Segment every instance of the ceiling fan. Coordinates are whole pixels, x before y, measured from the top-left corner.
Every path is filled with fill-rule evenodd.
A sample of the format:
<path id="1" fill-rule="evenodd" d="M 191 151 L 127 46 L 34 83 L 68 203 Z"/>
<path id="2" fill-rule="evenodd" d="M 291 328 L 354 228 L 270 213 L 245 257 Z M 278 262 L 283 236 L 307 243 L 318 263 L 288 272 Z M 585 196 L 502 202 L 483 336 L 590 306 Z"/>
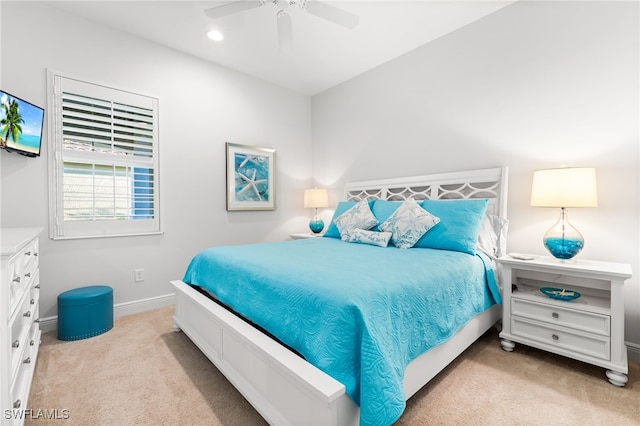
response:
<path id="1" fill-rule="evenodd" d="M 207 9 L 203 12 L 210 18 L 215 19 L 242 12 L 255 8 L 263 6 L 268 3 L 275 5 L 279 9 L 276 13 L 279 45 L 280 51 L 284 53 L 290 52 L 292 48 L 292 25 L 290 7 L 297 5 L 304 11 L 349 29 L 353 29 L 358 25 L 359 17 L 353 14 L 323 2 L 315 0 L 240 0 Z"/>

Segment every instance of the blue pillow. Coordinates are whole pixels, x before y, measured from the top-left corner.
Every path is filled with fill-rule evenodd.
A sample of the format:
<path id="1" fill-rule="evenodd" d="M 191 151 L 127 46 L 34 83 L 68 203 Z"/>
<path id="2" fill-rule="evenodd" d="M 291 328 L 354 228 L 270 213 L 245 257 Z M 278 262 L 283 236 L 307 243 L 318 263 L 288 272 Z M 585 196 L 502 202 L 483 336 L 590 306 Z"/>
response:
<path id="1" fill-rule="evenodd" d="M 340 201 L 336 207 L 336 209 L 329 225 L 326 232 L 325 231 L 324 237 L 341 238 L 340 232 L 334 222 L 336 218 L 357 204 L 357 201 Z M 372 208 L 374 202 L 372 199 L 369 203 L 369 207 Z"/>
<path id="2" fill-rule="evenodd" d="M 414 247 L 432 248 L 456 251 L 472 254 L 476 254 L 476 248 L 481 226 L 488 204 L 489 199 L 458 199 L 454 200 L 423 200 L 421 204 L 423 208 L 433 215 L 440 218 L 440 222 L 432 228 L 416 243 Z"/>
<path id="3" fill-rule="evenodd" d="M 399 207 L 403 203 L 401 201 L 375 200 L 372 207 L 372 212 L 379 222 L 380 223 L 371 229 L 374 231 L 379 231 L 379 226 L 387 220 Z"/>

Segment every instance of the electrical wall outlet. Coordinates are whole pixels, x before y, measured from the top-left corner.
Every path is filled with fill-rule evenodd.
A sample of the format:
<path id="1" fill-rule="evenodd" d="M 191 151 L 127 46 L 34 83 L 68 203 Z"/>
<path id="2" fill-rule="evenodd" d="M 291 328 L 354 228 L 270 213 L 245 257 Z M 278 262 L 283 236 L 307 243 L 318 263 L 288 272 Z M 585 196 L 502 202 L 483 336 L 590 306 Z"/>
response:
<path id="1" fill-rule="evenodd" d="M 135 282 L 140 282 L 144 281 L 145 277 L 144 273 L 144 269 L 140 268 L 141 269 L 135 269 L 134 272 L 134 278 Z"/>

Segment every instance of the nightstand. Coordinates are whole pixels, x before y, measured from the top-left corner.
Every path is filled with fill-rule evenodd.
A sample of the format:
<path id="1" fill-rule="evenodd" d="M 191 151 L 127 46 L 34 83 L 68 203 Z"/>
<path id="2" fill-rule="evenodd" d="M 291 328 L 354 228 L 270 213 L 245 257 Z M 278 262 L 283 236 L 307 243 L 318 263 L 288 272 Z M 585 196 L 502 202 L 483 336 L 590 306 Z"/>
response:
<path id="1" fill-rule="evenodd" d="M 316 238 L 321 237 L 324 235 L 322 234 L 302 233 L 294 233 L 296 234 L 292 234 L 289 236 L 293 239 L 301 239 Z"/>
<path id="2" fill-rule="evenodd" d="M 630 265 L 626 264 L 582 260 L 570 261 L 561 261 L 551 257 L 537 257 L 532 260 L 520 260 L 505 256 L 498 260 L 502 267 L 501 276 L 503 303 L 502 330 L 500 334 L 502 348 L 506 351 L 513 351 L 516 342 L 548 351 L 605 368 L 607 378 L 613 385 L 624 386 L 627 382 L 628 365 L 626 347 L 624 343 L 624 309 L 623 288 L 625 281 L 632 276 Z M 552 299 L 539 290 L 545 287 L 564 289 L 579 292 L 581 297 L 568 301 Z"/>

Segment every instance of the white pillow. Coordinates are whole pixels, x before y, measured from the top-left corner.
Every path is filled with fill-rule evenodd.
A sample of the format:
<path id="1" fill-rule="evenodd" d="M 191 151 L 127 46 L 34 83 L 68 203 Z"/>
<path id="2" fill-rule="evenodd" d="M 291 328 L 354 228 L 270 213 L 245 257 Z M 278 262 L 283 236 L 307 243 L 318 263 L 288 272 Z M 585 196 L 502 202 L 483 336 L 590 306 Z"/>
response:
<path id="1" fill-rule="evenodd" d="M 346 242 L 368 244 L 377 246 L 382 247 L 387 247 L 389 241 L 392 235 L 390 232 L 378 232 L 360 229 L 354 229 L 348 232 L 348 236 Z"/>
<path id="2" fill-rule="evenodd" d="M 411 199 L 403 202 L 385 222 L 379 226 L 380 231 L 392 233 L 391 240 L 394 245 L 402 249 L 406 249 L 411 247 L 425 234 L 441 220 L 423 209 L 415 200 Z"/>
<path id="3" fill-rule="evenodd" d="M 373 214 L 370 208 L 367 200 L 362 200 L 339 216 L 334 221 L 334 223 L 338 229 L 342 240 L 347 241 L 349 232 L 354 229 L 361 229 L 368 230 L 375 226 L 379 223 Z"/>
<path id="4" fill-rule="evenodd" d="M 503 255 L 502 251 L 506 248 L 506 238 L 508 227 L 508 220 L 499 216 L 487 214 L 483 219 L 478 239 L 477 249 L 481 251 L 494 260 Z"/>

